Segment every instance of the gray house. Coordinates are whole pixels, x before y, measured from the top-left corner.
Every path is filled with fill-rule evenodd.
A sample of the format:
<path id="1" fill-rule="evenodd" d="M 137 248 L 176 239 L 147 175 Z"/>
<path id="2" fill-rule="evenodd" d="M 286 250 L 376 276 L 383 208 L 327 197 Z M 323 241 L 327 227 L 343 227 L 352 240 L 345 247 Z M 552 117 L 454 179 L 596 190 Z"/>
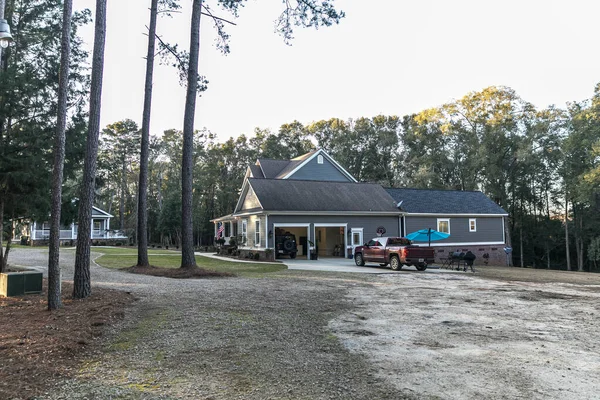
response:
<path id="1" fill-rule="evenodd" d="M 347 256 L 353 253 L 354 248 L 383 232 L 388 236 L 402 236 L 413 231 L 429 227 L 450 233 L 451 237 L 439 246 L 439 250 L 456 249 L 468 246 L 474 252 L 481 248 L 491 251 L 487 246 L 503 247 L 504 240 L 503 219 L 507 213 L 480 192 L 441 191 L 437 192 L 411 189 L 384 189 L 380 184 L 360 183 L 323 150 L 316 150 L 291 160 L 258 159 L 255 164 L 248 167 L 238 202 L 232 214 L 214 219 L 216 237 L 218 224 L 223 224 L 224 230 L 223 235 L 226 241 L 233 237 L 242 237 L 241 249 L 262 251 L 274 248 L 275 232 L 280 229 L 293 233 L 297 239 L 300 258 L 309 258 L 310 250 L 316 247 L 320 256 Z"/>

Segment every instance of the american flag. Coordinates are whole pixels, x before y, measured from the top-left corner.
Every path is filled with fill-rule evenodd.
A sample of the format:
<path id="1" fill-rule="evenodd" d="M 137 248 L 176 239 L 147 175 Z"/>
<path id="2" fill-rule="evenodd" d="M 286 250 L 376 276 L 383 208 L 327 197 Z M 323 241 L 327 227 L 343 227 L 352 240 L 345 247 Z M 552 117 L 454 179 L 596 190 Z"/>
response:
<path id="1" fill-rule="evenodd" d="M 217 233 L 217 238 L 221 238 L 225 229 L 224 224 L 222 222 L 218 222 L 217 228 L 218 226 Z"/>

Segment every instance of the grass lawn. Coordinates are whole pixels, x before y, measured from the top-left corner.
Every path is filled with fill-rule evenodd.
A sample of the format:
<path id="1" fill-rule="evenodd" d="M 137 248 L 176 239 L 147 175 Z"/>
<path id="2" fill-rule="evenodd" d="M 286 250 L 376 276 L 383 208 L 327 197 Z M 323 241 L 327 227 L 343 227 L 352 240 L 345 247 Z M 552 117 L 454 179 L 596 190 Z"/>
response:
<path id="1" fill-rule="evenodd" d="M 196 262 L 199 267 L 220 272 L 225 272 L 232 273 L 239 276 L 252 277 L 259 277 L 271 273 L 286 270 L 286 266 L 282 264 L 248 263 L 236 262 L 235 260 L 229 261 L 224 261 L 202 256 L 196 256 Z M 137 260 L 137 249 L 127 248 L 114 248 L 92 247 L 93 253 L 102 253 L 103 255 L 94 261 L 104 267 L 117 269 L 130 267 L 136 264 Z M 156 267 L 167 268 L 179 268 L 181 263 L 181 253 L 177 251 L 161 250 L 149 250 L 149 258 L 150 264 Z"/>

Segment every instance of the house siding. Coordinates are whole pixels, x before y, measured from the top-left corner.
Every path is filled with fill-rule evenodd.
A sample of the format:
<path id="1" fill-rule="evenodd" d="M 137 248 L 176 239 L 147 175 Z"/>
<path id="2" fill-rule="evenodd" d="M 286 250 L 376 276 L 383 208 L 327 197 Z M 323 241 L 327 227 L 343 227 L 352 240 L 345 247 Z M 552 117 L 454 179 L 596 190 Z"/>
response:
<path id="1" fill-rule="evenodd" d="M 493 242 L 504 243 L 503 228 L 503 217 L 478 217 L 475 215 L 470 217 L 434 216 L 412 216 L 408 215 L 405 217 L 406 223 L 406 234 L 422 229 L 432 228 L 437 230 L 437 222 L 438 218 L 446 218 L 450 220 L 450 237 L 443 240 L 435 241 L 435 245 L 442 245 L 445 243 L 486 243 Z M 476 232 L 469 232 L 469 219 L 476 219 Z"/>
<path id="2" fill-rule="evenodd" d="M 338 223 L 341 225 L 347 224 L 347 230 L 354 228 L 363 228 L 363 242 L 377 236 L 376 230 L 380 226 L 386 227 L 386 232 L 385 236 L 399 236 L 399 218 L 396 216 L 347 216 L 341 215 L 337 216 L 331 215 L 268 215 L 268 231 L 275 232 L 273 227 L 275 223 L 292 224 L 296 223 L 301 224 L 310 224 L 308 235 L 309 239 L 314 242 L 314 230 L 315 224 L 329 224 Z M 347 242 L 350 246 L 351 239 L 346 230 Z M 271 238 L 269 241 L 269 247 L 273 248 L 274 242 Z"/>
<path id="3" fill-rule="evenodd" d="M 247 231 L 247 239 L 246 243 L 242 245 L 242 247 L 257 248 L 264 248 L 266 241 L 265 235 L 265 231 L 266 215 L 249 215 L 249 216 L 240 218 L 238 221 L 238 235 L 242 235 L 242 220 L 248 220 Z M 260 219 L 260 242 L 256 244 L 255 237 L 255 222 Z"/>
<path id="4" fill-rule="evenodd" d="M 250 185 L 248 185 L 248 188 L 243 202 L 241 208 L 242 211 L 260 208 L 260 203 L 258 198 L 254 192 L 254 191 Z"/>
<path id="5" fill-rule="evenodd" d="M 323 156 L 323 164 L 318 164 L 317 160 L 318 156 L 312 159 L 299 170 L 289 177 L 289 179 L 304 180 L 326 181 L 330 181 L 353 182 L 345 175 L 325 156 Z"/>

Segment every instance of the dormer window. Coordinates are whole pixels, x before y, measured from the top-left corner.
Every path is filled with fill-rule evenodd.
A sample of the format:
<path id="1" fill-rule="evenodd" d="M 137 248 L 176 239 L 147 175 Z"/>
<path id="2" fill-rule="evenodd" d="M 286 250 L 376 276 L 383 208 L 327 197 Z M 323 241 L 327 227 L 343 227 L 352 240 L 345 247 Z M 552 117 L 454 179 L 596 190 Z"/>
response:
<path id="1" fill-rule="evenodd" d="M 317 162 L 319 164 L 323 164 L 323 157 L 322 155 L 318 155 Z"/>

